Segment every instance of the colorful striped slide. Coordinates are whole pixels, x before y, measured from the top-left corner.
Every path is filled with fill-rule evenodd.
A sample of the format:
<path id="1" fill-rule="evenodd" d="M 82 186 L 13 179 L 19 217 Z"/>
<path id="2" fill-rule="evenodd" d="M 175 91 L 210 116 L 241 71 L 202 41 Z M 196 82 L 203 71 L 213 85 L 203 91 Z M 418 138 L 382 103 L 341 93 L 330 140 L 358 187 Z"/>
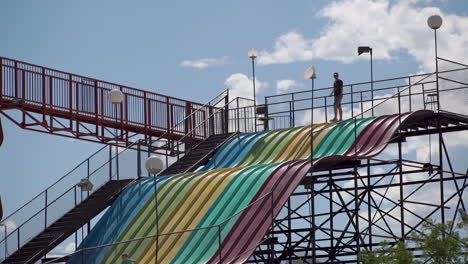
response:
<path id="1" fill-rule="evenodd" d="M 432 114 L 431 111 L 422 110 L 410 113 L 344 121 L 339 123 L 317 124 L 306 126 L 255 133 L 242 133 L 235 136 L 221 147 L 208 163 L 200 171 L 162 177 L 152 178 L 144 178 L 137 181 L 125 190 L 104 215 L 81 244 L 79 248 L 86 248 L 150 236 L 148 238 L 101 248 L 74 255 L 67 263 L 118 263 L 122 254 L 126 253 L 139 264 L 161 263 L 243 263 L 249 258 L 271 226 L 272 220 L 279 212 L 285 202 L 307 173 L 318 166 L 330 165 L 347 160 L 369 158 L 381 152 L 391 140 L 398 128 Z M 157 239 L 150 237 L 157 233 L 164 234 Z"/>

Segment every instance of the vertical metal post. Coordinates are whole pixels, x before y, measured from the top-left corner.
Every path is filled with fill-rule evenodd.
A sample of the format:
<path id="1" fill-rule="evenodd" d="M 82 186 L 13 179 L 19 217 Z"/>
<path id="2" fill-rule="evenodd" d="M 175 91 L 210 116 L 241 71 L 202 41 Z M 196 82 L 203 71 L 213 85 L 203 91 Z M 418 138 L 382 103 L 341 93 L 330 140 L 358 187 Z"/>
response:
<path id="1" fill-rule="evenodd" d="M 440 111 L 438 114 L 438 122 L 439 146 L 439 165 L 440 173 L 439 171 L 440 177 L 440 200 L 441 204 L 440 205 L 441 215 L 441 219 L 442 223 L 445 223 L 445 219 L 444 198 L 444 182 L 443 177 L 444 179 L 443 164 L 443 148 L 442 143 L 443 145 L 443 140 L 441 126 L 441 120 Z"/>
<path id="2" fill-rule="evenodd" d="M 371 209 L 372 211 L 371 200 L 371 175 L 370 165 L 370 161 L 368 158 L 367 163 L 367 194 L 368 202 L 367 200 L 368 206 L 368 226 L 369 234 L 372 234 L 372 214 Z M 370 235 L 368 236 L 369 244 L 369 250 L 373 251 L 372 250 L 372 236 Z"/>
<path id="3" fill-rule="evenodd" d="M 45 216 L 44 229 L 47 228 L 47 214 L 48 198 L 48 189 L 46 189 L 45 192 Z"/>
<path id="4" fill-rule="evenodd" d="M 404 211 L 404 199 L 403 190 L 404 192 L 403 185 L 403 181 L 402 162 L 402 143 L 398 141 L 398 145 L 399 165 L 398 163 L 399 171 L 399 181 L 400 201 L 400 215 L 401 219 L 400 224 L 401 233 L 401 237 L 404 238 L 405 233 L 405 229 L 404 222 L 405 224 Z"/>
<path id="5" fill-rule="evenodd" d="M 373 117 L 374 115 L 374 95 L 373 90 L 374 92 L 373 81 L 373 55 L 372 48 L 370 48 L 370 55 L 371 71 L 371 102 L 372 109 L 371 111 Z"/>
<path id="6" fill-rule="evenodd" d="M 74 188 L 74 205 L 76 208 L 77 202 L 77 185 L 75 185 Z M 77 249 L 78 239 L 78 234 L 76 230 L 75 232 L 75 250 Z"/>
<path id="7" fill-rule="evenodd" d="M 239 97 L 237 97 L 236 100 L 236 109 L 237 125 L 237 132 L 238 132 L 242 131 L 240 129 L 240 123 L 239 108 Z"/>
<path id="8" fill-rule="evenodd" d="M 434 29 L 435 54 L 436 72 L 436 79 L 437 101 L 438 122 L 439 146 L 439 150 L 440 182 L 440 198 L 441 202 L 440 206 L 441 212 L 441 219 L 442 223 L 445 223 L 445 219 L 444 202 L 444 195 L 443 166 L 442 143 L 443 139 L 442 138 L 441 124 L 440 109 L 440 102 L 439 79 L 438 55 L 437 42 L 437 31 L 438 30 Z"/>
<path id="9" fill-rule="evenodd" d="M 155 204 L 155 212 L 156 230 L 156 248 L 155 259 L 155 263 L 158 263 L 158 256 L 159 238 L 159 221 L 158 216 L 159 218 L 158 208 L 157 189 L 157 183 L 156 174 L 154 174 L 154 186 Z"/>
<path id="10" fill-rule="evenodd" d="M 435 55 L 436 73 L 436 82 L 437 100 L 437 110 L 439 113 L 440 109 L 440 105 L 439 90 L 439 79 L 438 62 L 438 58 L 437 41 L 437 31 L 438 30 L 434 29 L 434 33 L 435 49 Z"/>
<path id="11" fill-rule="evenodd" d="M 334 238 L 334 225 L 333 216 L 334 218 L 333 209 L 333 192 L 331 171 L 330 170 L 329 181 L 329 202 L 330 222 L 330 255 L 329 257 L 332 262 L 330 263 L 335 263 L 334 258 L 334 244 L 333 246 Z"/>
<path id="12" fill-rule="evenodd" d="M 69 74 L 68 87 L 69 93 L 68 97 L 69 96 L 68 104 L 70 117 L 69 126 L 70 124 L 70 129 L 72 132 L 73 126 L 73 119 L 72 115 L 73 111 L 73 91 L 72 87 L 73 83 L 72 76 L 73 75 Z"/>
<path id="13" fill-rule="evenodd" d="M 312 232 L 312 256 L 312 263 L 317 263 L 316 260 L 316 238 L 315 233 L 316 235 L 315 220 L 315 201 L 314 184 L 311 184 L 311 203 L 312 211 L 311 209 Z"/>
<path id="14" fill-rule="evenodd" d="M 18 98 L 18 70 L 17 63 L 15 60 L 14 65 L 14 85 L 15 89 L 14 94 L 15 92 L 15 98 Z"/>
<path id="15" fill-rule="evenodd" d="M 225 105 L 225 118 L 224 116 L 225 122 L 224 126 L 225 132 L 223 133 L 229 133 L 229 90 L 227 90 L 227 93 L 224 99 Z"/>
<path id="16" fill-rule="evenodd" d="M 20 250 L 20 228 L 21 227 L 17 228 L 17 250 Z"/>
<path id="17" fill-rule="evenodd" d="M 411 80 L 411 76 L 408 77 L 409 93 L 409 110 L 411 113 L 412 109 L 412 89 Z"/>
<path id="18" fill-rule="evenodd" d="M 270 242 L 271 242 L 273 241 L 273 237 L 274 223 L 274 205 L 273 188 L 270 192 L 271 198 L 271 218 L 272 224 L 271 222 L 270 238 Z M 270 243 L 271 255 L 270 263 L 274 263 L 275 256 L 274 253 L 274 247 L 271 245 L 273 244 Z"/>
<path id="19" fill-rule="evenodd" d="M 137 143 L 137 178 L 140 178 L 141 176 L 141 144 L 139 140 Z M 167 154 L 166 153 L 166 158 L 167 159 L 167 158 Z M 168 160 L 166 160 L 166 165 L 167 163 L 167 161 Z M 165 151 L 167 152 L 167 150 Z"/>
<path id="20" fill-rule="evenodd" d="M 359 198 L 358 191 L 358 181 L 357 177 L 358 177 L 357 167 L 355 165 L 354 168 L 354 195 L 355 201 L 354 206 L 355 222 L 356 220 L 355 227 L 356 230 L 355 237 L 357 249 L 357 253 L 361 252 L 360 251 L 360 237 L 359 218 L 359 201 L 358 196 Z"/>
<path id="21" fill-rule="evenodd" d="M 311 133 L 311 155 L 310 157 L 311 161 L 311 170 L 313 165 L 312 163 L 314 152 L 314 133 L 313 129 L 314 119 L 314 82 L 314 78 L 311 78 L 312 87 L 311 92 Z"/>
<path id="22" fill-rule="evenodd" d="M 109 151 L 109 181 L 113 180 L 112 179 L 112 145 L 108 145 Z"/>
<path id="23" fill-rule="evenodd" d="M 291 93 L 292 97 L 291 96 L 292 102 L 291 100 L 292 108 L 292 127 L 295 127 L 295 104 L 294 93 Z"/>
<path id="24" fill-rule="evenodd" d="M 289 101 L 289 110 L 290 122 L 289 126 L 292 127 L 294 126 L 294 119 L 292 115 L 293 111 L 292 113 L 292 101 Z"/>
<path id="25" fill-rule="evenodd" d="M 252 56 L 251 58 L 252 60 L 252 72 L 253 80 L 252 78 L 253 84 L 253 91 L 254 107 L 253 111 L 254 117 L 254 131 L 257 132 L 257 126 L 256 109 L 256 96 L 255 73 L 255 57 Z"/>
<path id="26" fill-rule="evenodd" d="M 353 85 L 350 85 L 351 93 L 351 116 L 353 119 L 354 115 L 354 111 L 353 107 L 354 103 L 353 99 L 354 101 L 353 96 Z"/>
<path id="27" fill-rule="evenodd" d="M 292 230 L 292 225 L 291 218 L 292 214 L 291 205 L 291 198 L 288 198 L 287 203 L 288 210 L 288 214 L 287 225 L 289 230 Z M 287 242 L 290 243 L 291 243 L 292 240 L 291 233 L 290 231 L 287 235 Z M 291 254 L 287 254 L 289 255 L 288 259 L 288 263 L 291 264 Z M 270 241 L 271 244 L 273 244 L 273 241 Z"/>
<path id="28" fill-rule="evenodd" d="M 117 180 L 119 180 L 119 157 L 118 140 L 118 104 L 115 104 L 114 108 L 115 110 L 115 119 L 116 123 L 115 124 L 116 126 L 114 131 L 115 135 L 115 144 L 116 151 L 115 155 L 116 159 L 116 166 Z M 149 121 L 148 119 L 147 121 Z"/>

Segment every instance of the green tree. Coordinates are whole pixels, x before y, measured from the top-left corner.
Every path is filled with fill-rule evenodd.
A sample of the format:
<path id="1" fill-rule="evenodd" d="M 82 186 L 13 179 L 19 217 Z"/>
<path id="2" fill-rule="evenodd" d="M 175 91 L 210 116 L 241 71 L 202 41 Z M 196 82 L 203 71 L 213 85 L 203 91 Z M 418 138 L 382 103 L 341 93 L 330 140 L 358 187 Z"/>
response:
<path id="1" fill-rule="evenodd" d="M 442 224 L 443 223 L 436 224 L 427 222 L 423 224 L 421 232 L 417 233 L 413 235 L 417 240 L 416 244 L 418 248 L 420 248 L 422 252 L 422 256 L 426 263 L 433 264 L 464 264 L 468 263 L 466 237 L 464 240 L 456 230 L 451 230 L 452 223 Z"/>
<path id="2" fill-rule="evenodd" d="M 430 222 L 425 222 L 419 232 L 413 232 L 411 246 L 416 248 L 417 252 L 421 254 L 421 262 L 414 260 L 413 252 L 407 248 L 407 244 L 403 242 L 398 242 L 392 248 L 387 241 L 382 243 L 380 247 L 372 251 L 363 251 L 359 253 L 358 258 L 361 263 L 366 264 L 414 264 L 418 263 L 439 264 L 468 264 L 468 237 L 461 237 L 459 230 L 452 230 L 453 223 L 449 222 L 446 224 L 437 224 Z M 468 232 L 468 218 L 462 218 L 462 222 L 457 225 L 461 232 L 466 235 Z"/>
<path id="3" fill-rule="evenodd" d="M 372 251 L 365 250 L 360 252 L 358 256 L 359 261 L 365 264 L 408 264 L 413 263 L 413 256 L 411 252 L 407 248 L 405 243 L 400 241 L 396 243 L 395 247 L 391 247 L 388 242 L 381 243 L 381 247 Z"/>

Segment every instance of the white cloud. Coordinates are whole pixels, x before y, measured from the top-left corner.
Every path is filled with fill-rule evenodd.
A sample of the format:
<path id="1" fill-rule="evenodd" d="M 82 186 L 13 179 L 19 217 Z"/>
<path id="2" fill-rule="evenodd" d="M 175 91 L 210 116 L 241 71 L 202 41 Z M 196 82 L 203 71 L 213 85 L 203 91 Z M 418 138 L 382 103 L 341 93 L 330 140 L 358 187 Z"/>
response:
<path id="1" fill-rule="evenodd" d="M 239 73 L 235 73 L 230 76 L 226 79 L 224 83 L 229 89 L 229 96 L 231 100 L 237 97 L 241 97 L 251 99 L 253 99 L 253 88 L 252 79 L 247 77 L 245 74 Z M 259 80 L 255 77 L 256 85 L 256 93 L 259 93 L 260 91 L 268 86 L 268 83 Z M 258 96 L 257 101 L 258 103 Z"/>
<path id="2" fill-rule="evenodd" d="M 300 84 L 294 80 L 278 80 L 276 83 L 276 88 L 277 94 L 279 94 L 287 92 L 290 88 L 295 87 L 301 86 L 300 85 Z"/>
<path id="3" fill-rule="evenodd" d="M 287 63 L 317 59 L 334 60 L 349 63 L 359 59 L 368 58 L 368 56 L 357 57 L 356 48 L 360 45 L 369 45 L 374 48 L 374 59 L 393 59 L 395 52 L 406 51 L 411 55 L 427 69 L 433 69 L 434 44 L 432 30 L 428 28 L 426 21 L 430 15 L 439 14 L 443 17 L 444 23 L 439 32 L 439 39 L 440 56 L 459 60 L 467 57 L 462 53 L 468 42 L 468 18 L 450 14 L 444 14 L 438 7 L 420 7 L 420 1 L 407 1 L 403 0 L 396 2 L 388 0 L 373 1 L 369 0 L 349 0 L 347 1 L 334 1 L 319 11 L 317 15 L 328 19 L 328 23 L 324 28 L 318 38 L 308 39 L 298 32 L 292 31 L 278 37 L 271 51 L 262 51 L 258 59 L 259 64 L 272 64 Z"/>
<path id="4" fill-rule="evenodd" d="M 312 47 L 313 41 L 304 39 L 302 35 L 296 32 L 290 32 L 279 37 L 275 42 L 274 51 L 270 53 L 266 51 L 262 51 L 258 59 L 258 64 L 268 64 L 289 63 L 297 61 L 305 61 L 310 60 L 314 57 L 314 53 L 312 51 Z"/>
<path id="5" fill-rule="evenodd" d="M 221 58 L 205 58 L 197 60 L 185 60 L 181 62 L 180 66 L 186 67 L 190 67 L 200 69 L 204 69 L 210 67 L 219 66 L 223 65 L 227 63 L 228 57 L 223 57 Z"/>

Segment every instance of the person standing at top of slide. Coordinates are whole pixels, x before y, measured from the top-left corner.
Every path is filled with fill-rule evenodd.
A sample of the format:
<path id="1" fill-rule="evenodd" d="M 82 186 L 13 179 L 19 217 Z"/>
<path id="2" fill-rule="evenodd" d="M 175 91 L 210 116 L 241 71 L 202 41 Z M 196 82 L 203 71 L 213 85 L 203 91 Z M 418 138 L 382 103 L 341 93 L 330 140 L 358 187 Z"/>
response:
<path id="1" fill-rule="evenodd" d="M 342 121 L 342 112 L 341 103 L 343 96 L 343 81 L 339 79 L 339 75 L 336 71 L 333 75 L 335 80 L 334 82 L 332 94 L 331 92 L 330 96 L 334 95 L 334 106 L 333 104 L 334 110 L 334 118 L 329 121 L 333 122 L 337 121 L 337 116 L 337 112 L 339 112 L 339 119 L 338 121 Z"/>

